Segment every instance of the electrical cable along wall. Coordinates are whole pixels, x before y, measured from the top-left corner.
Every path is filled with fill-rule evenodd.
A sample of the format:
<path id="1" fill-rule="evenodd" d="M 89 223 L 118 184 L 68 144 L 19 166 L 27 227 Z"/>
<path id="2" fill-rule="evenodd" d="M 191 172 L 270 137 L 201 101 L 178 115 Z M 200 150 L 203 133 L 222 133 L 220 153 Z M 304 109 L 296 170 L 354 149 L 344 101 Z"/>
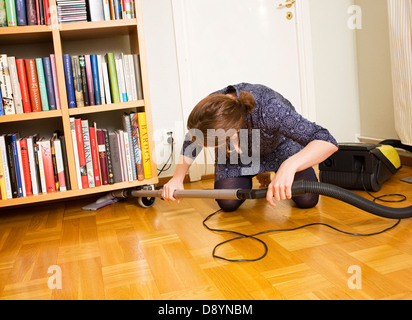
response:
<path id="1" fill-rule="evenodd" d="M 394 101 L 395 123 L 396 130 L 403 144 L 412 145 L 412 53 L 412 0 L 388 0 L 389 29 L 390 37 L 392 77 Z"/>

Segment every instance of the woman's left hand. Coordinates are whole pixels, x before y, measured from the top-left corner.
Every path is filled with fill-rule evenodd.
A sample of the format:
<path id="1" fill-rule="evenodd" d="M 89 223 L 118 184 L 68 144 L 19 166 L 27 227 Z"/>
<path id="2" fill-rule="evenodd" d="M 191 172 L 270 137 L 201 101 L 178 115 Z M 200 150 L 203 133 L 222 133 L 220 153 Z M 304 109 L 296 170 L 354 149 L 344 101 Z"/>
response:
<path id="1" fill-rule="evenodd" d="M 294 169 L 285 162 L 279 169 L 276 173 L 274 178 L 271 182 L 268 187 L 267 196 L 266 198 L 270 205 L 275 207 L 276 205 L 275 201 L 287 200 L 292 198 L 292 193 L 291 188 L 293 183 L 296 170 Z"/>

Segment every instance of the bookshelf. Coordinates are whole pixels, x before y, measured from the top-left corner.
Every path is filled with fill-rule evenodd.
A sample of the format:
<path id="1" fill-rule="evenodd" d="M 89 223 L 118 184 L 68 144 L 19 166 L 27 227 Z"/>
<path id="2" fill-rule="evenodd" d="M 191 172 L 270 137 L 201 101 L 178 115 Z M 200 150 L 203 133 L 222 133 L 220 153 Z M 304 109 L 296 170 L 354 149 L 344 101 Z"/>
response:
<path id="1" fill-rule="evenodd" d="M 57 72 L 58 90 L 60 97 L 60 109 L 44 111 L 0 116 L 0 134 L 6 134 L 10 132 L 20 132 L 20 137 L 34 134 L 47 135 L 56 130 L 60 130 L 65 138 L 67 161 L 67 167 L 71 184 L 71 190 L 54 192 L 0 200 L 0 209 L 10 207 L 90 195 L 115 190 L 158 183 L 153 138 L 153 130 L 144 36 L 142 23 L 141 0 L 135 0 L 135 14 L 136 18 L 116 20 L 88 22 L 76 22 L 59 24 L 56 11 L 51 9 L 51 25 L 45 25 L 6 27 L 0 27 L 0 53 L 27 59 L 54 54 Z M 96 187 L 79 189 L 77 181 L 75 155 L 70 124 L 70 118 L 75 117 L 97 122 L 102 128 L 107 127 L 117 128 L 121 127 L 121 117 L 124 112 L 145 112 L 146 116 L 152 175 L 151 179 L 126 181 L 103 185 Z M 104 54 L 108 52 L 134 54 L 139 54 L 143 99 L 125 102 L 97 105 L 79 108 L 69 108 L 67 96 L 63 60 L 63 54 L 70 54 L 74 55 L 95 53 Z M 56 0 L 50 0 L 50 7 L 56 6 Z"/>

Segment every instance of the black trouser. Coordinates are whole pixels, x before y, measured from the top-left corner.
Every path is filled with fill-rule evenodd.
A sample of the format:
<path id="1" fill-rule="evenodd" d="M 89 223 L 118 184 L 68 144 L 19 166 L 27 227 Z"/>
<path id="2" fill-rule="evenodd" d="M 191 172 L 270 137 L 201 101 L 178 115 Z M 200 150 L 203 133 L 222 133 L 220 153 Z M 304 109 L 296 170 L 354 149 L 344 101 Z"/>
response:
<path id="1" fill-rule="evenodd" d="M 254 176 L 244 176 L 242 177 L 230 178 L 222 179 L 216 182 L 215 183 L 215 189 L 252 189 L 252 180 Z M 312 208 L 317 205 L 319 199 L 319 195 L 315 194 L 307 194 L 300 196 L 292 197 L 292 199 L 298 207 L 303 209 Z M 219 206 L 223 211 L 228 212 L 232 212 L 238 209 L 245 200 L 216 200 Z M 313 168 L 309 168 L 305 170 L 297 173 L 296 172 L 294 180 L 296 181 L 300 180 L 309 181 L 318 181 L 317 177 Z"/>

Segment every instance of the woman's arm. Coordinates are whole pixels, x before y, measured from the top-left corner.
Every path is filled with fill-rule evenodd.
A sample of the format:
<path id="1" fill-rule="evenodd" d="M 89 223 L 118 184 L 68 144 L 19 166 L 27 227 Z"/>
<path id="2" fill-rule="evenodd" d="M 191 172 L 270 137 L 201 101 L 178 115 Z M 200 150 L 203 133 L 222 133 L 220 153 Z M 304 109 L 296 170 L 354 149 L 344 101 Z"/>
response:
<path id="1" fill-rule="evenodd" d="M 268 187 L 267 200 L 272 206 L 277 206 L 273 200 L 277 201 L 291 199 L 292 195 L 291 189 L 294 179 L 295 173 L 304 170 L 320 163 L 325 160 L 338 150 L 338 147 L 334 144 L 326 141 L 316 140 L 311 142 L 304 148 L 302 150 L 283 162 L 279 169 L 276 173 L 274 178 Z"/>
<path id="2" fill-rule="evenodd" d="M 177 165 L 173 176 L 163 187 L 162 196 L 164 200 L 169 201 L 169 200 L 173 201 L 177 200 L 173 196 L 175 190 L 180 190 L 184 189 L 183 182 L 186 175 L 190 167 L 194 160 L 183 155 L 180 155 L 179 160 Z M 181 199 L 177 199 L 178 203 L 182 200 Z"/>

